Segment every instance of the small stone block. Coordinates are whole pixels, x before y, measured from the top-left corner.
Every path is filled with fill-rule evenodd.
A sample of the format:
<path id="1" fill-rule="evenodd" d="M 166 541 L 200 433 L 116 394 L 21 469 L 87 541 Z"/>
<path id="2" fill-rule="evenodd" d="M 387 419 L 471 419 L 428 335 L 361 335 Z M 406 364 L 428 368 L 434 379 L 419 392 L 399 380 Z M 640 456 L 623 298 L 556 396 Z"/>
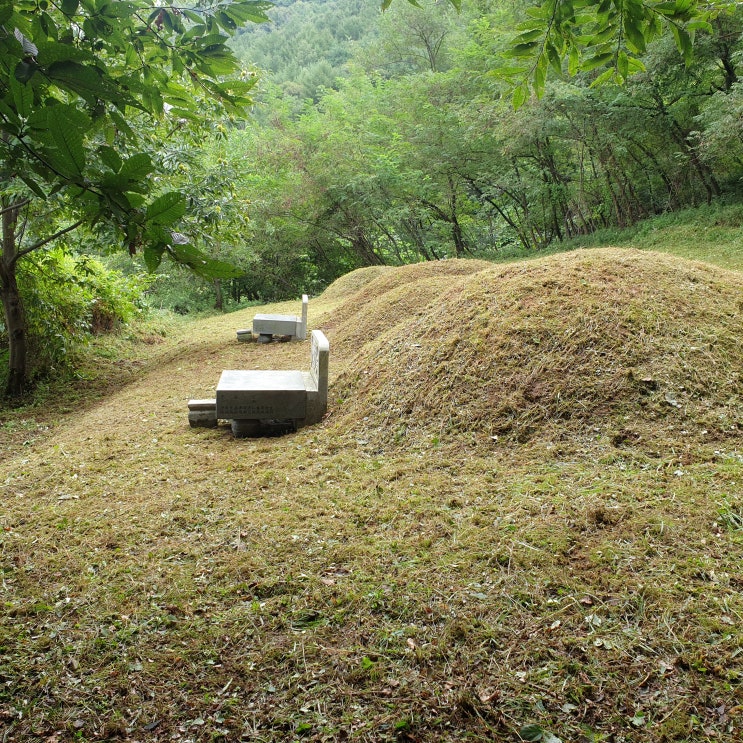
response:
<path id="1" fill-rule="evenodd" d="M 236 331 L 237 340 L 241 342 L 247 342 L 252 341 L 253 337 L 252 329 L 244 329 Z"/>
<path id="2" fill-rule="evenodd" d="M 216 427 L 218 423 L 216 412 L 216 410 L 195 410 L 188 413 L 189 425 L 192 427 L 205 427 L 209 428 Z"/>
<path id="3" fill-rule="evenodd" d="M 212 410 L 216 413 L 216 399 L 195 399 L 189 400 L 188 405 L 189 411 L 207 411 Z"/>

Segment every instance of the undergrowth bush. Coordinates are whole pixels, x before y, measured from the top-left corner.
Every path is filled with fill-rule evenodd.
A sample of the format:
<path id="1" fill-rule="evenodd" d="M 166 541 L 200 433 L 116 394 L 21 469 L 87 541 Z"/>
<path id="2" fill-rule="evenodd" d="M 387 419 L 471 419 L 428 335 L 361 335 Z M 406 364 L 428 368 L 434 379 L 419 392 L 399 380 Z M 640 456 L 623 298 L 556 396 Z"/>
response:
<path id="1" fill-rule="evenodd" d="M 91 335 L 109 331 L 129 321 L 145 307 L 141 297 L 148 284 L 148 278 L 142 275 L 124 276 L 108 269 L 98 260 L 90 257 L 70 254 L 62 250 L 51 250 L 30 256 L 22 264 L 19 271 L 19 286 L 26 310 L 29 335 L 29 359 L 32 365 L 31 376 L 37 378 L 52 369 L 69 364 L 75 346 L 85 342 Z M 7 348 L 6 332 L 3 326 L 0 347 Z"/>

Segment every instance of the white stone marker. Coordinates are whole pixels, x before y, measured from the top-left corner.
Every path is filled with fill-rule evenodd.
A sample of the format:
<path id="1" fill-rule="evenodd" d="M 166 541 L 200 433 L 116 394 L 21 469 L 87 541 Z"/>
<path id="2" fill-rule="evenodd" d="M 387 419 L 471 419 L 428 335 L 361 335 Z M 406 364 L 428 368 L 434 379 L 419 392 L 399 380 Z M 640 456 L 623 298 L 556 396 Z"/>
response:
<path id="1" fill-rule="evenodd" d="M 306 339 L 307 331 L 308 295 L 302 295 L 302 312 L 301 317 L 290 315 L 268 314 L 257 314 L 254 318 L 251 330 L 244 329 L 237 331 L 237 337 L 239 341 L 247 341 L 252 339 L 253 335 L 257 335 L 267 343 L 273 335 L 290 336 L 302 340 Z"/>
<path id="2" fill-rule="evenodd" d="M 261 422 L 292 422 L 297 427 L 314 424 L 321 420 L 327 409 L 329 358 L 329 342 L 321 330 L 313 330 L 311 337 L 310 371 L 254 370 L 226 370 L 222 372 L 217 388 L 215 413 L 216 419 L 231 420 L 233 433 L 237 436 L 253 435 L 260 432 Z"/>

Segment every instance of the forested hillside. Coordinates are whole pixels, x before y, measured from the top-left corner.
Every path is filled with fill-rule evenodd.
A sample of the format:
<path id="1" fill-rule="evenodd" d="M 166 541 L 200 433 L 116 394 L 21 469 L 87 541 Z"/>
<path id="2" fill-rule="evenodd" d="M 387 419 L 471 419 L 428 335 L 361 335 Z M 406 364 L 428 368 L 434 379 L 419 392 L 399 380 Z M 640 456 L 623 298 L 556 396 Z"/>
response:
<path id="1" fill-rule="evenodd" d="M 543 250 L 606 228 L 629 226 L 654 215 L 738 197 L 743 168 L 740 111 L 743 100 L 739 78 L 743 16 L 736 11 L 716 18 L 709 33 L 698 34 L 694 61 L 687 66 L 670 36 L 652 42 L 644 55 L 645 70 L 629 77 L 624 85 L 595 83 L 603 68 L 551 78 L 540 100 L 533 96 L 517 109 L 512 105 L 513 69 L 504 54 L 525 9 L 520 3 L 505 6 L 486 0 L 464 3 L 459 14 L 446 2 L 428 3 L 417 9 L 400 2 L 382 15 L 360 12 L 358 0 L 292 4 L 279 8 L 275 28 L 263 26 L 240 37 L 237 50 L 263 67 L 265 96 L 255 118 L 243 129 L 230 132 L 229 141 L 244 154 L 246 172 L 239 185 L 251 207 L 250 274 L 260 297 L 275 298 L 319 287 L 354 267 L 468 256 L 499 258 Z M 318 65 L 335 76 L 324 88 L 315 86 Z"/>
<path id="2" fill-rule="evenodd" d="M 244 61 L 270 74 L 271 83 L 280 87 L 283 93 L 301 100 L 318 98 L 322 88 L 334 88 L 337 78 L 345 74 L 344 65 L 348 62 L 361 38 L 376 32 L 380 9 L 376 3 L 365 0 L 317 0 L 312 2 L 289 0 L 278 0 L 268 14 L 271 20 L 268 24 L 246 27 L 232 40 L 232 46 Z"/>

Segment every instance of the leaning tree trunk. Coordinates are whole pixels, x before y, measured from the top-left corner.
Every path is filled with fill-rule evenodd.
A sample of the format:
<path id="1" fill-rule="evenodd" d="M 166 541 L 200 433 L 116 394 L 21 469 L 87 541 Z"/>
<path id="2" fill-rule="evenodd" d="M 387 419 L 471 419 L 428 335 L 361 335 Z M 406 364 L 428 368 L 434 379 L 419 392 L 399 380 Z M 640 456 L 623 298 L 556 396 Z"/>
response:
<path id="1" fill-rule="evenodd" d="M 0 289 L 9 344 L 9 372 L 5 391 L 8 398 L 18 397 L 24 392 L 27 379 L 27 325 L 22 301 L 18 288 L 16 273 L 17 250 L 16 241 L 16 226 L 20 207 L 12 204 L 2 210 L 2 256 L 0 256 Z"/>

